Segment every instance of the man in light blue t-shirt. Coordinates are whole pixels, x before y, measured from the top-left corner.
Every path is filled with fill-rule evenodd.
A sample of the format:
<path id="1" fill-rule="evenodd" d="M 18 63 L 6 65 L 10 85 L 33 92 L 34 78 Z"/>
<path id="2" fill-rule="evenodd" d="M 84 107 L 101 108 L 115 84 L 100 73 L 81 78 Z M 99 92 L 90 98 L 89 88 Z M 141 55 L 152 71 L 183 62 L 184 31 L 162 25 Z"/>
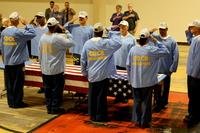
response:
<path id="1" fill-rule="evenodd" d="M 2 59 L 5 66 L 4 72 L 5 76 L 5 86 L 7 90 L 7 101 L 10 108 L 20 108 L 25 107 L 28 105 L 23 102 L 23 90 L 25 77 L 24 70 L 25 62 L 28 61 L 29 57 L 28 56 L 27 41 L 35 37 L 36 36 L 34 27 L 27 22 L 26 20 L 22 19 L 19 18 L 19 13 L 17 12 L 12 12 L 9 17 L 11 25 L 3 30 L 1 34 L 1 41 L 0 39 L 2 50 Z M 18 27 L 18 26 L 20 22 L 24 25 L 25 25 L 25 29 L 19 28 Z"/>
<path id="2" fill-rule="evenodd" d="M 152 115 L 151 111 L 152 99 L 152 91 L 156 86 L 158 83 L 157 75 L 158 73 L 158 62 L 161 56 L 162 57 L 168 54 L 168 50 L 167 49 L 163 44 L 158 42 L 155 38 L 151 37 L 149 32 L 147 29 L 143 29 L 140 34 L 139 44 L 137 44 L 131 48 L 131 49 L 128 55 L 127 62 L 127 66 L 128 78 L 130 83 L 133 88 L 133 95 L 134 101 L 132 119 L 134 126 L 140 126 L 146 128 L 146 127 L 150 127 Z M 150 42 L 150 39 L 154 41 Z M 151 43 L 154 42 L 153 44 Z"/>
<path id="3" fill-rule="evenodd" d="M 161 90 L 159 95 L 157 92 L 159 98 L 158 99 L 157 105 L 154 110 L 154 111 L 159 112 L 161 109 L 166 108 L 167 104 L 168 104 L 168 100 L 170 88 L 171 79 L 171 75 L 176 72 L 178 65 L 179 58 L 179 54 L 178 45 L 176 41 L 172 36 L 168 35 L 168 27 L 166 22 L 161 22 L 159 26 L 159 34 L 153 33 L 152 35 L 160 42 L 165 45 L 169 52 L 169 54 L 164 57 L 159 59 L 159 69 L 158 73 L 161 74 L 165 74 L 166 76 L 164 80 L 164 83 L 162 93 Z M 162 89 L 157 90 L 159 91 L 160 90 Z"/>
<path id="4" fill-rule="evenodd" d="M 200 110 L 199 106 L 200 96 L 200 88 L 199 90 L 200 84 L 200 51 L 199 53 L 200 45 L 200 20 L 194 20 L 192 24 L 193 24 L 193 32 L 195 35 L 192 40 L 189 51 L 187 65 L 187 80 L 188 96 L 189 100 L 188 107 L 188 111 L 189 115 L 185 118 L 187 118 L 188 126 L 191 127 L 197 125 L 200 121 Z"/>
<path id="5" fill-rule="evenodd" d="M 61 106 L 63 98 L 63 92 L 65 80 L 64 76 L 66 57 L 66 49 L 74 45 L 71 34 L 68 32 L 65 34 L 54 33 L 56 32 L 55 30 L 59 23 L 54 17 L 51 17 L 47 22 L 47 26 L 49 30 L 47 33 L 43 34 L 39 42 L 39 59 L 40 61 L 42 74 L 43 84 L 45 90 L 45 94 L 47 113 L 50 114 L 60 114 L 65 112 L 64 108 L 61 108 Z"/>
<path id="6" fill-rule="evenodd" d="M 121 46 L 121 41 L 120 36 L 113 35 L 110 39 L 104 39 L 102 38 L 103 32 L 103 27 L 101 23 L 98 23 L 94 25 L 94 37 L 89 40 L 84 44 L 81 56 L 81 70 L 83 75 L 88 78 L 89 84 L 88 105 L 88 111 L 90 116 L 90 120 L 97 122 L 105 122 L 108 120 L 107 109 L 107 98 L 108 84 L 108 80 L 111 76 L 112 75 L 116 73 L 116 69 L 115 69 L 113 53 L 118 50 Z"/>
<path id="7" fill-rule="evenodd" d="M 130 49 L 135 45 L 136 45 L 136 41 L 135 37 L 128 32 L 129 25 L 127 21 L 124 20 L 119 23 L 120 32 L 119 33 L 121 37 L 122 45 L 114 54 L 115 64 L 117 69 L 120 70 L 126 70 L 126 60 Z M 124 91 L 123 89 L 121 93 L 119 93 L 117 94 L 114 102 L 116 103 L 120 102 L 127 103 L 128 101 L 128 99 L 124 96 L 122 92 Z"/>
<path id="8" fill-rule="evenodd" d="M 76 45 L 74 47 L 70 48 L 69 52 L 72 53 L 75 66 L 76 65 L 80 65 L 80 63 L 81 53 L 85 42 L 93 37 L 93 30 L 92 26 L 87 25 L 88 15 L 89 14 L 85 11 L 80 11 L 78 16 L 79 18 L 79 24 L 70 24 L 67 26 L 65 26 L 70 32 L 72 35 Z"/>

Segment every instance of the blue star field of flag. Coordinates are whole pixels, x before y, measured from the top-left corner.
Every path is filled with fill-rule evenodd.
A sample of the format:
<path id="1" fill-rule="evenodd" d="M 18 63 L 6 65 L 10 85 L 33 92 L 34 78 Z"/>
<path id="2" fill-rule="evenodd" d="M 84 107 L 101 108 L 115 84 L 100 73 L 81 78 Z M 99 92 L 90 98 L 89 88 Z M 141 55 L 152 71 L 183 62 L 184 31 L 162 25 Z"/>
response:
<path id="1" fill-rule="evenodd" d="M 108 93 L 109 96 L 120 97 L 122 97 L 126 99 L 128 99 L 132 98 L 132 89 L 131 85 L 128 81 L 127 79 L 127 75 L 117 74 L 114 75 L 113 74 L 109 80 L 109 84 Z"/>

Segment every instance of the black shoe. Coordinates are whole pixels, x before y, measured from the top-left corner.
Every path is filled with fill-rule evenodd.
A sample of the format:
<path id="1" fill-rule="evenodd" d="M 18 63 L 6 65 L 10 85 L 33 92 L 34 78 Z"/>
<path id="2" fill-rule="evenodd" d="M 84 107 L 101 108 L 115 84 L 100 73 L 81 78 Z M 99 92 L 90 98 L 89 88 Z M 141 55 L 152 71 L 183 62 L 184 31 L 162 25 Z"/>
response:
<path id="1" fill-rule="evenodd" d="M 96 117 L 92 116 L 90 116 L 90 120 L 92 121 L 96 121 Z"/>
<path id="2" fill-rule="evenodd" d="M 28 107 L 28 104 L 27 104 L 23 102 L 21 104 L 17 105 L 9 105 L 10 108 L 23 108 Z"/>
<path id="3" fill-rule="evenodd" d="M 187 126 L 189 128 L 195 127 L 200 121 L 200 120 L 194 119 L 188 119 Z"/>
<path id="4" fill-rule="evenodd" d="M 134 122 L 129 125 L 127 126 L 130 128 L 140 128 L 141 126 L 138 122 Z"/>
<path id="5" fill-rule="evenodd" d="M 86 97 L 86 94 L 84 93 L 76 93 L 75 92 L 74 97 Z"/>
<path id="6" fill-rule="evenodd" d="M 152 111 L 156 113 L 160 112 L 162 109 L 161 107 L 157 106 L 155 107 L 154 107 Z"/>
<path id="7" fill-rule="evenodd" d="M 151 126 L 151 124 L 147 123 L 143 124 L 141 124 L 141 128 L 150 128 Z"/>
<path id="8" fill-rule="evenodd" d="M 39 93 L 44 93 L 45 91 L 45 89 L 41 87 L 37 92 L 37 93 L 41 94 Z"/>
<path id="9" fill-rule="evenodd" d="M 167 107 L 168 103 L 164 104 L 163 104 L 159 107 L 162 109 L 167 109 Z"/>
<path id="10" fill-rule="evenodd" d="M 50 114 L 64 114 L 66 112 L 64 108 L 57 108 L 59 109 L 48 110 L 47 113 Z"/>
<path id="11" fill-rule="evenodd" d="M 110 121 L 108 117 L 103 117 L 101 118 L 97 118 L 93 121 L 100 122 L 106 122 Z"/>
<path id="12" fill-rule="evenodd" d="M 189 115 L 186 115 L 184 119 L 183 118 L 183 122 L 187 123 L 189 121 L 190 117 Z"/>

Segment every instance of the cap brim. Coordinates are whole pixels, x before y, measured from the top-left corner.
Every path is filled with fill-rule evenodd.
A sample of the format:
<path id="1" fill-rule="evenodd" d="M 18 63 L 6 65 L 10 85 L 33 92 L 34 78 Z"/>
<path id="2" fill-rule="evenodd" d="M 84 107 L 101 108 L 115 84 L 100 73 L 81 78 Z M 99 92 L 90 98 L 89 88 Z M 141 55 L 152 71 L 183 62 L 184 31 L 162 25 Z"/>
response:
<path id="1" fill-rule="evenodd" d="M 102 32 L 103 30 L 98 31 L 100 30 L 94 30 L 94 32 L 99 33 L 97 32 Z"/>
<path id="2" fill-rule="evenodd" d="M 46 16 L 40 15 L 35 15 L 35 17 L 44 17 Z"/>
<path id="3" fill-rule="evenodd" d="M 159 29 L 167 29 L 167 27 L 161 27 L 160 25 Z"/>
<path id="4" fill-rule="evenodd" d="M 127 26 L 129 25 L 125 24 L 119 24 L 120 27 L 120 25 Z"/>
<path id="5" fill-rule="evenodd" d="M 80 18 L 86 18 L 86 16 L 82 15 L 77 16 Z"/>
<path id="6" fill-rule="evenodd" d="M 56 23 L 52 25 L 51 23 L 47 23 L 47 26 L 54 26 L 58 24 L 60 23 Z"/>
<path id="7" fill-rule="evenodd" d="M 10 18 L 10 20 L 19 20 L 19 16 L 18 18 Z"/>
<path id="8" fill-rule="evenodd" d="M 140 38 L 148 38 L 148 37 L 142 34 L 141 36 L 140 34 Z"/>

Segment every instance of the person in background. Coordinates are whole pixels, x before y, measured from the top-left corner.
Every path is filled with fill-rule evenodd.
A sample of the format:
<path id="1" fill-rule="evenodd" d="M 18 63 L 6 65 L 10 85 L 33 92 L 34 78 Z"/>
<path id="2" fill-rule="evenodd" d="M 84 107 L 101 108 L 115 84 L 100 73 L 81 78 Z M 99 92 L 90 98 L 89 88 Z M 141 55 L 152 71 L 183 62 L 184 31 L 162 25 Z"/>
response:
<path id="1" fill-rule="evenodd" d="M 120 5 L 116 5 L 116 13 L 113 13 L 110 19 L 110 22 L 112 22 L 111 30 L 115 31 L 119 31 L 120 30 L 119 25 L 119 24 L 122 20 L 123 14 L 121 11 L 122 10 L 122 6 Z"/>
<path id="2" fill-rule="evenodd" d="M 70 8 L 70 3 L 67 1 L 66 0 L 64 4 L 65 8 L 61 11 L 63 17 L 62 18 L 62 25 L 64 25 L 66 23 L 73 23 L 76 19 L 75 20 L 74 15 L 76 15 L 76 13 L 74 9 L 72 8 Z"/>
<path id="3" fill-rule="evenodd" d="M 38 59 L 39 53 L 38 47 L 39 43 L 39 41 L 41 37 L 44 33 L 48 32 L 48 28 L 47 28 L 45 20 L 45 16 L 43 12 L 37 12 L 36 15 L 35 14 L 33 21 L 32 19 L 30 23 L 35 25 L 36 34 L 36 38 L 35 36 L 31 41 L 31 54 L 32 58 L 34 58 Z"/>
<path id="4" fill-rule="evenodd" d="M 50 13 L 50 17 L 52 17 L 56 18 L 57 21 L 59 21 L 59 24 L 62 25 L 62 20 L 63 16 L 61 12 L 59 10 L 59 5 L 57 5 L 55 4 L 53 8 L 53 12 Z"/>
<path id="5" fill-rule="evenodd" d="M 188 127 L 192 127 L 196 125 L 200 122 L 200 111 L 199 104 L 200 98 L 199 96 L 200 92 L 199 88 L 200 84 L 200 51 L 199 53 L 200 45 L 200 20 L 194 20 L 192 24 L 193 26 L 192 30 L 195 36 L 193 38 L 190 46 L 187 63 L 187 80 L 188 96 L 189 100 L 188 107 L 188 111 L 189 115 L 187 117 L 186 115 L 188 126 Z"/>
<path id="6" fill-rule="evenodd" d="M 70 32 L 72 35 L 76 45 L 74 45 L 76 46 L 69 49 L 69 53 L 71 53 L 73 57 L 73 61 L 75 65 L 80 65 L 80 61 L 82 49 L 84 45 L 85 42 L 93 37 L 93 27 L 88 25 L 87 26 L 88 14 L 86 11 L 80 11 L 78 16 L 79 18 L 79 24 L 70 24 L 66 27 Z M 75 93 L 74 96 L 80 97 L 84 97 L 87 95 L 80 93 Z"/>
<path id="7" fill-rule="evenodd" d="M 36 15 L 35 14 L 33 21 L 32 19 L 30 23 L 34 25 L 36 32 L 36 36 L 32 39 L 31 40 L 31 58 L 35 58 L 38 62 L 39 51 L 38 47 L 39 45 L 39 41 L 41 37 L 44 33 L 48 32 L 48 28 L 47 28 L 45 20 L 45 16 L 43 12 L 37 12 Z M 38 93 L 44 93 L 44 89 L 42 86 L 38 91 Z"/>
<path id="8" fill-rule="evenodd" d="M 121 37 L 122 45 L 114 54 L 115 64 L 117 69 L 120 70 L 126 70 L 126 60 L 130 49 L 135 45 L 136 45 L 136 41 L 135 37 L 131 35 L 128 31 L 129 25 L 127 21 L 124 20 L 120 22 L 119 25 Z M 123 95 L 123 93 L 118 93 L 120 94 L 116 95 L 116 98 L 114 102 L 116 103 L 120 102 L 124 102 L 124 103 L 128 102 L 128 98 L 127 100 Z"/>
<path id="9" fill-rule="evenodd" d="M 45 90 L 45 95 L 47 111 L 48 114 L 61 114 L 65 112 L 65 109 L 61 107 L 63 98 L 63 93 L 65 78 L 64 79 L 65 63 L 66 59 L 65 58 L 66 48 L 68 48 L 74 45 L 71 34 L 67 31 L 65 37 L 64 36 L 59 34 L 60 33 L 55 33 L 55 28 L 58 26 L 59 22 L 53 17 L 47 21 L 47 26 L 49 30 L 47 33 L 43 34 L 39 42 L 39 49 L 40 53 L 39 56 L 39 60 L 41 65 L 42 77 Z"/>
<path id="10" fill-rule="evenodd" d="M 120 36 L 113 35 L 110 39 L 103 39 L 102 37 L 104 29 L 101 23 L 96 23 L 94 26 L 94 37 L 85 42 L 82 52 L 81 57 L 81 71 L 84 76 L 88 78 L 89 84 L 88 105 L 88 111 L 90 116 L 90 120 L 96 122 L 104 122 L 108 121 L 107 106 L 107 93 L 109 80 L 108 79 L 111 75 L 116 73 L 114 62 L 113 53 L 118 50 L 121 46 L 121 41 Z"/>
<path id="11" fill-rule="evenodd" d="M 135 37 L 128 32 L 129 25 L 127 21 L 124 20 L 119 23 L 120 31 L 121 38 L 122 42 L 122 47 L 116 51 L 114 55 L 115 59 L 115 62 L 117 69 L 124 70 L 126 70 L 126 60 L 130 49 L 136 44 L 136 40 Z"/>
<path id="12" fill-rule="evenodd" d="M 45 10 L 45 17 L 47 21 L 50 17 L 50 15 L 53 11 L 53 9 L 55 2 L 54 1 L 50 1 L 50 3 L 49 1 L 50 7 Z"/>
<path id="13" fill-rule="evenodd" d="M 164 84 L 162 92 L 160 92 L 160 98 L 159 98 L 156 106 L 154 109 L 155 112 L 159 112 L 160 110 L 165 108 L 168 103 L 168 99 L 169 95 L 171 78 L 172 73 L 176 72 L 178 66 L 179 56 L 178 44 L 177 44 L 176 40 L 169 35 L 168 34 L 168 27 L 166 23 L 167 22 L 161 22 L 159 26 L 159 34 L 153 33 L 152 35 L 160 42 L 166 46 L 169 52 L 169 54 L 168 55 L 164 57 L 159 59 L 159 69 L 158 73 L 161 74 L 165 74 L 166 76 L 164 80 Z"/>
<path id="14" fill-rule="evenodd" d="M 74 47 L 70 48 L 70 53 L 74 54 L 73 55 L 74 63 L 76 65 L 80 65 L 80 60 L 82 49 L 83 47 L 85 42 L 93 37 L 93 30 L 92 26 L 87 25 L 88 15 L 89 14 L 85 11 L 80 11 L 78 16 L 79 18 L 79 24 L 71 24 L 66 27 L 69 30 L 73 37 L 73 41 L 74 40 L 76 45 Z"/>
<path id="15" fill-rule="evenodd" d="M 188 23 L 188 28 L 189 29 L 185 30 L 185 34 L 187 39 L 187 42 L 190 46 L 191 44 L 192 39 L 194 36 L 193 31 L 192 30 L 194 26 L 190 23 L 189 25 Z"/>
<path id="16" fill-rule="evenodd" d="M 158 73 L 158 62 L 160 58 L 169 53 L 167 49 L 163 44 L 158 42 L 156 39 L 151 36 L 147 28 L 141 30 L 140 35 L 139 43 L 132 47 L 130 51 L 129 52 L 126 64 L 127 66 L 128 79 L 131 84 L 133 88 L 133 96 L 134 100 L 133 109 L 132 120 L 134 123 L 133 122 L 132 126 L 137 127 L 147 128 L 151 126 L 152 112 L 151 113 L 152 99 L 152 91 L 158 83 L 157 75 Z M 150 42 L 149 41 L 151 37 L 152 42 Z M 151 43 L 154 42 L 154 45 Z"/>
<path id="17" fill-rule="evenodd" d="M 129 24 L 129 31 L 133 36 L 135 34 L 137 25 L 138 23 L 139 17 L 136 11 L 133 10 L 133 6 L 130 2 L 128 5 L 128 11 L 125 11 L 123 16 L 123 20 L 126 20 Z"/>
<path id="18" fill-rule="evenodd" d="M 1 41 L 2 51 L 2 59 L 5 66 L 4 72 L 5 78 L 5 87 L 7 91 L 7 98 L 8 106 L 11 108 L 20 108 L 27 107 L 27 104 L 23 102 L 23 96 L 24 78 L 25 78 L 24 74 L 24 70 L 25 62 L 29 59 L 28 55 L 27 46 L 27 40 L 29 40 L 35 37 L 36 36 L 34 27 L 31 25 L 29 25 L 27 21 L 19 18 L 19 14 L 18 12 L 14 12 L 9 15 L 10 22 L 10 26 L 3 30 L 1 34 Z M 24 26 L 25 24 L 25 29 L 18 28 L 19 23 L 21 22 Z"/>

